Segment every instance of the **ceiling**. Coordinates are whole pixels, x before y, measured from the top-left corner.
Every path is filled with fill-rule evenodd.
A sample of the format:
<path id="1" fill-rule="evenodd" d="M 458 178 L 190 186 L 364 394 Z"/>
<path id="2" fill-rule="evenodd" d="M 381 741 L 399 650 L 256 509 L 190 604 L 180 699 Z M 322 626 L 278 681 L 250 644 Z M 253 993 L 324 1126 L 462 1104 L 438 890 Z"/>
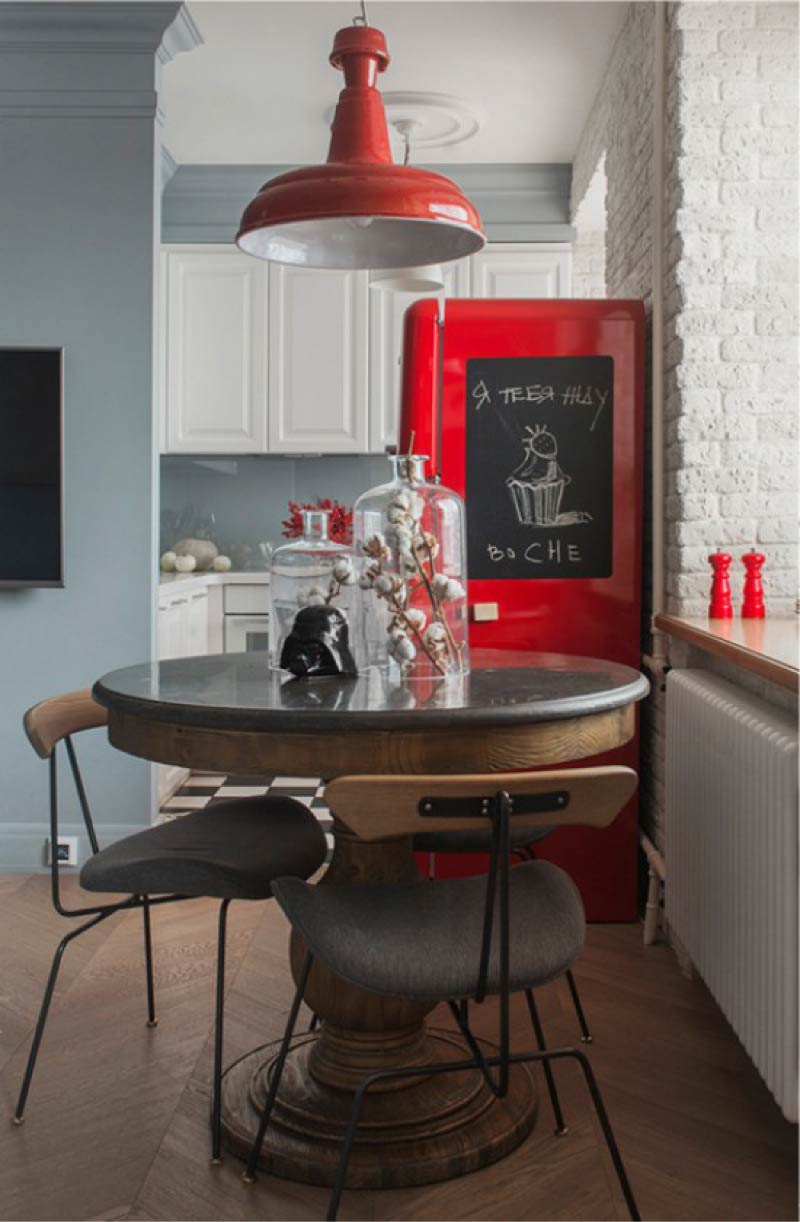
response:
<path id="1" fill-rule="evenodd" d="M 389 91 L 417 90 L 457 95 L 483 115 L 480 131 L 467 142 L 445 149 L 425 150 L 426 163 L 571 162 L 628 5 L 611 0 L 540 2 L 536 0 L 372 0 L 368 5 L 369 22 L 385 32 L 393 61 L 379 83 Z M 342 77 L 327 64 L 335 30 L 351 23 L 359 5 L 339 0 L 223 0 L 196 0 L 188 5 L 205 43 L 171 63 L 164 69 L 161 100 L 166 115 L 165 144 L 178 164 L 297 164 L 324 161 L 328 142 L 326 115 L 340 90 Z"/>

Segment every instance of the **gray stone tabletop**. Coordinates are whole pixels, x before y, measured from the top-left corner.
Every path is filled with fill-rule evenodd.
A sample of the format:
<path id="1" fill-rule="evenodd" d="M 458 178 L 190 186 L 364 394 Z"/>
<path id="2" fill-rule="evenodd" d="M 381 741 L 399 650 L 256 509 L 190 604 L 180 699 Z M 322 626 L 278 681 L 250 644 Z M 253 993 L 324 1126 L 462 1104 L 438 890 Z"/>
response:
<path id="1" fill-rule="evenodd" d="M 558 720 L 608 711 L 643 699 L 650 689 L 647 679 L 635 669 L 603 660 L 558 654 L 492 650 L 472 650 L 472 670 L 468 675 L 396 682 L 374 669 L 353 679 L 330 678 L 296 679 L 270 666 L 266 653 L 247 653 L 204 656 L 141 664 L 110 672 L 94 683 L 93 697 L 108 709 L 150 720 L 217 729 L 279 731 L 404 730 L 468 727 Z"/>

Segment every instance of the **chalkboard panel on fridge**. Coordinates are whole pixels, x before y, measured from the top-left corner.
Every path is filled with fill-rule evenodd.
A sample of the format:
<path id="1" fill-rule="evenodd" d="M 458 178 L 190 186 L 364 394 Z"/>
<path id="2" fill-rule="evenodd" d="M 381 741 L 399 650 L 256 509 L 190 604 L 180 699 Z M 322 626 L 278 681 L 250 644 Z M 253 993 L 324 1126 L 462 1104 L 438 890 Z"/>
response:
<path id="1" fill-rule="evenodd" d="M 469 577 L 478 579 L 605 578 L 612 573 L 613 479 L 613 358 L 606 356 L 477 358 L 467 360 L 466 399 L 466 496 Z"/>

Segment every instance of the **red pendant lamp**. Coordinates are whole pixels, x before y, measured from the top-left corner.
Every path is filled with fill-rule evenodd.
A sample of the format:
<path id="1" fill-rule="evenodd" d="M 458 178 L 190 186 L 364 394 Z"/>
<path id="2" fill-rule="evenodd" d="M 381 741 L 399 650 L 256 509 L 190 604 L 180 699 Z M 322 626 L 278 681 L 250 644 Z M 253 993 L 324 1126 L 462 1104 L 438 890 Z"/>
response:
<path id="1" fill-rule="evenodd" d="M 479 251 L 486 242 L 477 210 L 452 180 L 410 165 L 393 164 L 383 103 L 375 82 L 390 62 L 383 32 L 364 24 L 338 30 L 329 62 L 343 71 L 345 80 L 334 117 L 327 164 L 290 171 L 267 182 L 244 211 L 236 241 L 240 249 L 259 258 L 292 265 L 334 269 L 396 269 L 451 261 Z"/>

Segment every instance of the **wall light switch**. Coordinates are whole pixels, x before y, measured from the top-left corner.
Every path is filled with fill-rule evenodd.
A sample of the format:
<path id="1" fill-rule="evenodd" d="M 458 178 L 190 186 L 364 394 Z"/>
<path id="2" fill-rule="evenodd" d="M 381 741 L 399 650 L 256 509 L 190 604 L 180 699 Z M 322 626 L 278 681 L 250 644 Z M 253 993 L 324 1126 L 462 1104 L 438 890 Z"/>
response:
<path id="1" fill-rule="evenodd" d="M 78 837 L 63 836 L 65 837 L 59 837 L 57 844 L 58 863 L 67 866 L 78 866 Z M 52 864 L 52 843 L 48 838 L 47 845 L 47 865 Z"/>
<path id="2" fill-rule="evenodd" d="M 472 611 L 474 621 L 479 622 L 486 622 L 497 621 L 499 618 L 499 607 L 497 603 L 479 603 L 473 604 Z"/>

